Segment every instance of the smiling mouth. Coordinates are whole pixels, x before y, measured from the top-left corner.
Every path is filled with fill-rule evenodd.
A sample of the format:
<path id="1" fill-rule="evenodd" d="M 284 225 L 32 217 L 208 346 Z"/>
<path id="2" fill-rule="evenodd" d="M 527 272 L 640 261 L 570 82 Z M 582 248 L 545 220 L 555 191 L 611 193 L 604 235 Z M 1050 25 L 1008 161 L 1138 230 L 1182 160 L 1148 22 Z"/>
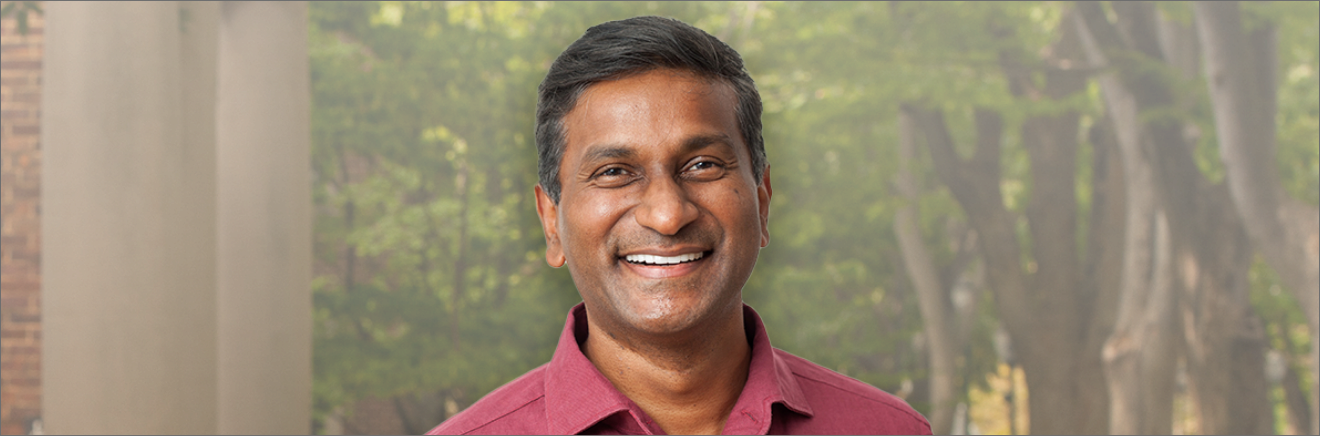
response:
<path id="1" fill-rule="evenodd" d="M 635 254 L 624 256 L 624 260 L 631 264 L 640 265 L 647 265 L 662 266 L 675 265 L 693 262 L 703 258 L 710 252 L 697 252 L 672 256 L 664 256 L 644 254 Z"/>

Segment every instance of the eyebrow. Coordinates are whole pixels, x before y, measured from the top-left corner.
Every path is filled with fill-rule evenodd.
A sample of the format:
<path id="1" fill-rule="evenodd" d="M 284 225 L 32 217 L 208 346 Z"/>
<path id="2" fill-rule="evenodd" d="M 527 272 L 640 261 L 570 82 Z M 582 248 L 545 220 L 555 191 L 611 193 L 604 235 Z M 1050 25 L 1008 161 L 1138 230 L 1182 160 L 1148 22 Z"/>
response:
<path id="1" fill-rule="evenodd" d="M 587 151 L 582 162 L 594 162 L 600 160 L 632 158 L 636 157 L 637 153 L 633 148 L 618 144 L 609 144 L 593 147 Z M 685 140 L 681 147 L 680 152 L 685 153 L 715 144 L 723 144 L 732 148 L 730 137 L 722 132 L 717 134 L 697 135 Z"/>
<path id="2" fill-rule="evenodd" d="M 600 160 L 628 158 L 636 157 L 636 152 L 630 148 L 620 145 L 614 144 L 592 147 L 584 157 L 583 162 L 594 162 Z"/>
<path id="3" fill-rule="evenodd" d="M 721 133 L 716 134 L 700 135 L 687 139 L 682 146 L 681 152 L 688 152 L 706 147 L 713 144 L 722 144 L 732 149 L 731 139 L 727 134 Z"/>

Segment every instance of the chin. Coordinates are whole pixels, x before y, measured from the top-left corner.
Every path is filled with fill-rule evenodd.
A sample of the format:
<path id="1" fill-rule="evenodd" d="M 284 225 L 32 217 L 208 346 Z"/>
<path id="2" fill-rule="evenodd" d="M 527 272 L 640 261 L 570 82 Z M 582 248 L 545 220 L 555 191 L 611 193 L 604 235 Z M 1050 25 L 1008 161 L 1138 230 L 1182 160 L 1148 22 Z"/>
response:
<path id="1" fill-rule="evenodd" d="M 710 300 L 693 300 L 689 298 L 653 297 L 632 302 L 624 313 L 624 322 L 630 327 L 646 334 L 659 335 L 676 334 L 704 328 L 725 316 L 723 304 Z"/>
<path id="2" fill-rule="evenodd" d="M 721 262 L 713 262 L 682 277 L 652 279 L 635 276 L 622 267 L 614 271 L 617 275 L 607 275 L 604 280 L 592 280 L 590 271 L 576 271 L 570 261 L 569 266 L 577 283 L 590 283 L 578 289 L 588 306 L 590 316 L 600 326 L 618 332 L 632 332 L 649 336 L 681 336 L 687 333 L 700 333 L 715 326 L 728 316 L 734 316 L 741 311 L 741 288 L 732 286 L 733 280 L 739 276 L 721 268 Z M 719 258 L 709 258 L 708 263 Z"/>

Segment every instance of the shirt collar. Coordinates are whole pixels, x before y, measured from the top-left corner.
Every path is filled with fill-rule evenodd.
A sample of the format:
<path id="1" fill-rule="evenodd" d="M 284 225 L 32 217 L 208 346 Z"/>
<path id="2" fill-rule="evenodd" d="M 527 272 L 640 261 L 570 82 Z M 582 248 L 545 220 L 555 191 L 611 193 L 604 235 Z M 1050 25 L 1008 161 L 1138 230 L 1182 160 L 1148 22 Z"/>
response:
<path id="1" fill-rule="evenodd" d="M 626 412 L 642 432 L 658 434 L 663 432 L 633 402 L 616 389 L 612 385 L 581 352 L 580 345 L 587 338 L 587 316 L 584 304 L 579 304 L 570 311 L 553 357 L 547 368 L 545 392 L 548 429 L 550 434 L 577 434 L 617 413 Z M 811 417 L 813 413 L 801 389 L 786 362 L 782 361 L 772 348 L 761 319 L 752 308 L 744 304 L 744 321 L 752 352 L 747 381 L 726 424 L 725 433 L 752 433 L 763 434 L 768 430 L 771 420 L 772 405 L 778 403 L 797 413 Z"/>

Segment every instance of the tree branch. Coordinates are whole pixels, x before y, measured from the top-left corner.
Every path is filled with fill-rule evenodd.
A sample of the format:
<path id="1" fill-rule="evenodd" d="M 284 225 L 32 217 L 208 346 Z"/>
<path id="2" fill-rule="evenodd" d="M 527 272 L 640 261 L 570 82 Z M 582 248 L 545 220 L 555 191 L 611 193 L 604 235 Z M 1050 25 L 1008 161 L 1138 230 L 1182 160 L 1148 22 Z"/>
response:
<path id="1" fill-rule="evenodd" d="M 932 157 L 935 173 L 949 189 L 967 214 L 968 220 L 979 236 L 979 245 L 992 289 L 996 294 L 1003 320 L 1016 335 L 1032 331 L 1031 324 L 1035 318 L 1034 304 L 1026 292 L 1026 283 L 1020 264 L 1020 249 L 1015 229 L 1015 219 L 1004 207 L 1000 188 L 999 153 L 1002 137 L 1002 119 L 996 112 L 984 109 L 976 110 L 977 148 L 972 160 L 966 161 L 959 157 L 941 111 L 920 108 L 913 104 L 904 104 L 901 109 L 910 116 L 922 133 Z M 1028 341 L 1020 346 L 1026 348 L 1031 346 Z"/>

